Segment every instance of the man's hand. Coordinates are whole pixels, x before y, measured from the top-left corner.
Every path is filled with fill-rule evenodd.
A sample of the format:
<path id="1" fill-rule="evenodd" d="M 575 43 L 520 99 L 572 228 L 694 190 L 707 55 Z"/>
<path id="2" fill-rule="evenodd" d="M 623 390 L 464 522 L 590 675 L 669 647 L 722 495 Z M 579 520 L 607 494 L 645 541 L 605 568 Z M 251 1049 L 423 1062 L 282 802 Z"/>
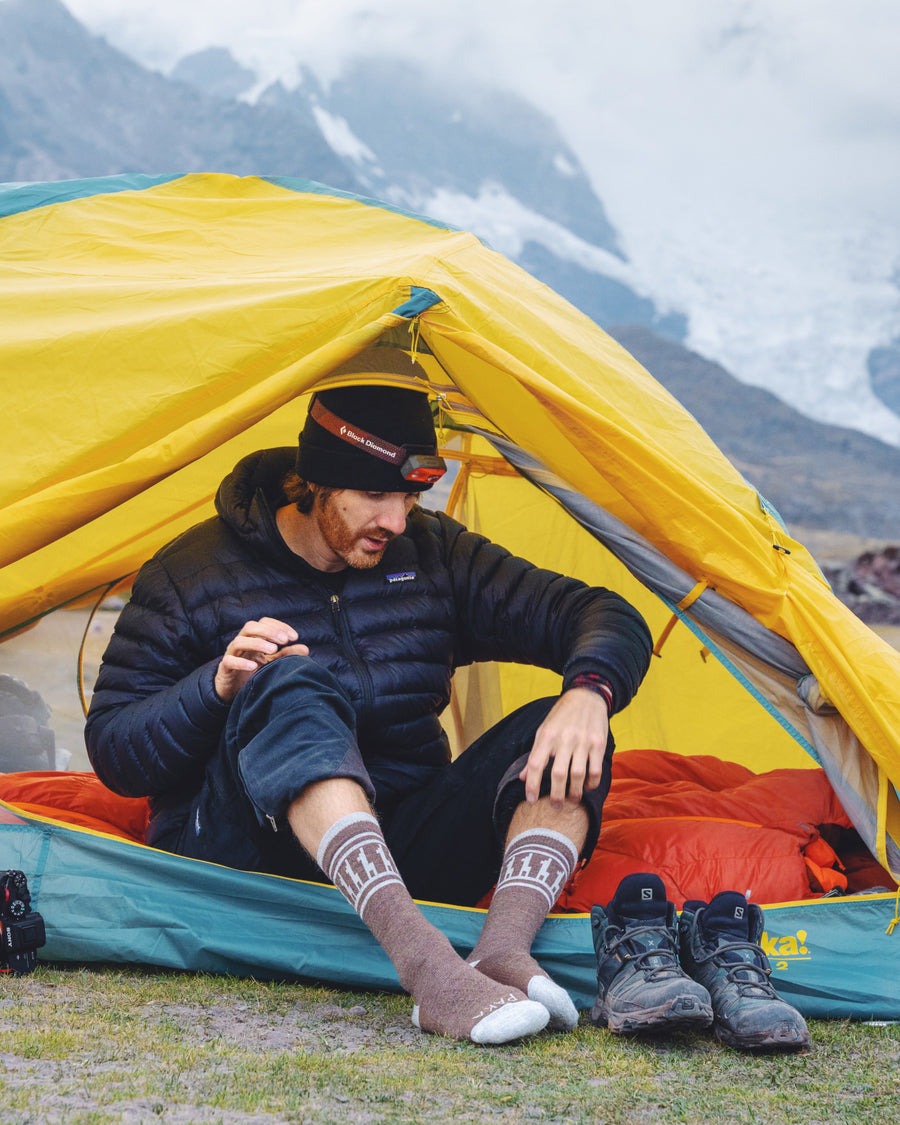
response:
<path id="1" fill-rule="evenodd" d="M 607 705 L 603 696 L 587 688 L 578 687 L 566 691 L 555 704 L 537 731 L 527 764 L 519 776 L 525 782 L 527 802 L 533 804 L 539 798 L 541 781 L 546 767 L 552 758 L 550 800 L 553 807 L 562 808 L 567 798 L 571 803 L 580 803 L 584 792 L 595 788 L 600 784 L 609 731 L 609 719 Z"/>
<path id="2" fill-rule="evenodd" d="M 215 690 L 221 700 L 230 702 L 258 668 L 273 660 L 286 655 L 308 655 L 310 649 L 304 644 L 296 644 L 299 635 L 288 625 L 275 619 L 265 617 L 258 621 L 249 621 L 242 628 L 238 636 L 232 640 L 220 662 L 215 675 Z"/>

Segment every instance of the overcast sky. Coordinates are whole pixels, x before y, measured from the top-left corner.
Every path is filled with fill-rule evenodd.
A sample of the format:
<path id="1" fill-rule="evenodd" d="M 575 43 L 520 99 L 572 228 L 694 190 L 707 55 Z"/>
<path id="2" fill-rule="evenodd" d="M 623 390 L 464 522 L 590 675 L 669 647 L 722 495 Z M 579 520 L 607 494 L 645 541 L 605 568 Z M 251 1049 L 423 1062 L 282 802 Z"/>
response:
<path id="1" fill-rule="evenodd" d="M 900 266 L 900 4 L 897 0 L 566 0 L 456 0 L 441 5 L 415 0 L 64 0 L 77 19 L 147 65 L 167 72 L 182 54 L 219 43 L 266 77 L 291 81 L 300 62 L 327 81 L 350 53 L 389 52 L 510 86 L 552 114 L 587 170 L 630 256 L 670 301 L 693 309 L 693 345 L 723 360 L 735 327 L 735 304 L 744 299 L 756 318 L 814 318 L 820 334 L 832 319 L 828 301 L 847 303 L 846 283 L 862 284 L 868 335 L 900 336 L 900 296 L 889 278 Z M 834 382 L 860 378 L 861 353 L 822 376 Z M 790 271 L 805 296 L 789 309 L 776 283 Z M 740 376 L 764 383 L 763 372 L 743 371 Z"/>
<path id="2" fill-rule="evenodd" d="M 603 170 L 602 151 L 611 145 L 621 153 L 643 154 L 648 144 L 677 167 L 703 161 L 726 182 L 737 172 L 756 180 L 755 167 L 785 160 L 797 172 L 821 151 L 853 142 L 859 155 L 890 139 L 895 153 L 900 132 L 900 84 L 896 77 L 900 45 L 900 5 L 894 0 L 569 0 L 563 6 L 535 0 L 460 0 L 440 5 L 415 0 L 172 0 L 66 0 L 75 16 L 149 65 L 167 71 L 182 54 L 217 42 L 228 46 L 245 62 L 290 81 L 298 61 L 312 66 L 327 80 L 348 54 L 391 50 L 509 84 L 562 119 L 583 154 L 595 147 L 592 172 Z M 867 181 L 871 191 L 881 178 L 870 160 L 830 169 L 831 177 L 854 190 Z"/>

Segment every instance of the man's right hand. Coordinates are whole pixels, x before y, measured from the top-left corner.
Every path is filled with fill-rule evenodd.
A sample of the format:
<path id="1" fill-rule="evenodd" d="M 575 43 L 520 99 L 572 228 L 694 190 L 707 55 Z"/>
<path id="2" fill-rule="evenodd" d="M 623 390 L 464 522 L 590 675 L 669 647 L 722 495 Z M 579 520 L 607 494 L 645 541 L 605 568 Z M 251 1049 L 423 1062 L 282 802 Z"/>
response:
<path id="1" fill-rule="evenodd" d="M 215 690 L 220 699 L 226 702 L 232 701 L 238 692 L 258 669 L 272 660 L 288 655 L 308 655 L 310 649 L 304 644 L 297 644 L 298 634 L 292 627 L 275 619 L 265 617 L 258 621 L 248 621 L 228 646 L 218 666 L 215 677 Z"/>

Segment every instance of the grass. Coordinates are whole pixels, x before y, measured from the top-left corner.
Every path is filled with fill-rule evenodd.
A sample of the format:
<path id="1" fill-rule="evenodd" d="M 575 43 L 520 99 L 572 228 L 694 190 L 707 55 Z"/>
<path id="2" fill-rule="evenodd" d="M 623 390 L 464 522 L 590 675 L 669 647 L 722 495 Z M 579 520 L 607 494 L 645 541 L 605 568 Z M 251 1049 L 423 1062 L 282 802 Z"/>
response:
<path id="1" fill-rule="evenodd" d="M 410 1000 L 394 994 L 346 992 L 295 983 L 274 983 L 146 969 L 41 965 L 33 975 L 0 981 L 0 1102 L 4 1124 L 63 1122 L 69 1125 L 156 1121 L 267 1125 L 277 1122 L 498 1122 L 783 1123 L 793 1125 L 883 1124 L 900 1111 L 900 1026 L 868 1026 L 846 1022 L 812 1021 L 813 1048 L 797 1055 L 743 1055 L 719 1046 L 706 1036 L 681 1035 L 666 1041 L 620 1039 L 583 1023 L 570 1035 L 543 1035 L 502 1048 L 479 1048 L 420 1034 L 409 1023 Z"/>

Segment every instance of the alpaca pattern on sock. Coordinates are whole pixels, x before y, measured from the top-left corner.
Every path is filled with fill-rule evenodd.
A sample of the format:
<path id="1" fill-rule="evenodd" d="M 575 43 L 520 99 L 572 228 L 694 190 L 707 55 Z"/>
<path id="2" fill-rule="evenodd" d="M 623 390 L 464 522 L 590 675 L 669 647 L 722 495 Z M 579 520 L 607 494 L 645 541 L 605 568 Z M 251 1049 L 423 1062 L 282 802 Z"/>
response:
<path id="1" fill-rule="evenodd" d="M 353 812 L 337 821 L 324 835 L 317 851 L 317 862 L 357 912 L 392 961 L 401 984 L 415 998 L 413 1021 L 422 1029 L 480 1043 L 502 1043 L 543 1029 L 549 1018 L 548 1010 L 516 988 L 496 982 L 463 961 L 453 948 L 446 936 L 428 922 L 408 893 L 374 815 Z"/>
<path id="2" fill-rule="evenodd" d="M 389 851 L 376 818 L 370 814 L 358 813 L 341 818 L 324 835 L 318 851 L 317 861 L 334 884 L 344 895 L 365 923 L 365 910 L 373 896 L 382 888 L 392 884 L 405 885 Z M 356 828 L 348 839 L 346 830 Z"/>
<path id="3" fill-rule="evenodd" d="M 550 1013 L 550 1028 L 569 1031 L 577 1024 L 578 1014 L 567 992 L 555 983 L 530 955 L 531 946 L 537 931 L 575 869 L 579 852 L 567 836 L 550 829 L 528 829 L 516 835 L 508 844 L 495 891 L 479 941 L 467 960 L 490 978 L 517 988 L 546 1007 Z"/>

